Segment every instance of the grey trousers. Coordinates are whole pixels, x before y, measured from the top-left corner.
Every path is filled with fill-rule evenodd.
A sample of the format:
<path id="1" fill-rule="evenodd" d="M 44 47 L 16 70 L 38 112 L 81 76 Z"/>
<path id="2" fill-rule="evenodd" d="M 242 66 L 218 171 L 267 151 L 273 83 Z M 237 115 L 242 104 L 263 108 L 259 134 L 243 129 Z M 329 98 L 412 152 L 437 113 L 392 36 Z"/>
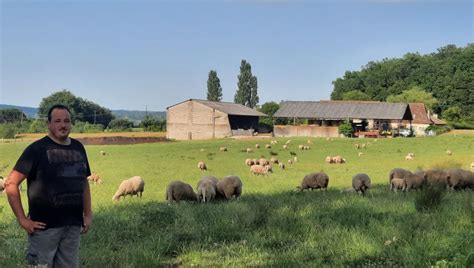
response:
<path id="1" fill-rule="evenodd" d="M 80 236 L 81 226 L 63 226 L 65 227 L 51 228 L 44 230 L 37 230 L 28 236 L 28 246 L 26 258 L 29 267 L 39 267 L 58 268 L 67 267 L 67 268 L 79 266 L 78 256 L 79 254 Z"/>

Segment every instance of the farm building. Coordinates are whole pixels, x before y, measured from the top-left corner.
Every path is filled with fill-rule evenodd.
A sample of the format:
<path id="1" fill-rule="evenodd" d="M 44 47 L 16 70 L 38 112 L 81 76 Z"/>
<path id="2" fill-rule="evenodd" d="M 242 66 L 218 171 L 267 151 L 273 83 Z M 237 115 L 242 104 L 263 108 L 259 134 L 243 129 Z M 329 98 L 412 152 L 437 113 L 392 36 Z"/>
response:
<path id="1" fill-rule="evenodd" d="M 303 136 L 326 137 L 339 137 L 338 127 L 342 122 L 349 121 L 356 133 L 360 133 L 361 136 L 370 134 L 377 135 L 380 130 L 389 130 L 395 127 L 401 127 L 403 120 L 410 122 L 413 118 L 407 103 L 392 103 L 368 101 L 285 101 L 280 105 L 280 109 L 274 114 L 274 118 L 284 118 L 293 119 L 294 125 L 274 125 L 274 136 Z M 304 119 L 305 124 L 296 124 L 297 121 L 301 122 Z"/>
<path id="2" fill-rule="evenodd" d="M 436 115 L 432 115 L 429 111 L 427 111 L 423 103 L 409 103 L 409 107 L 413 117 L 411 123 L 413 131 L 416 136 L 422 136 L 426 135 L 425 132 L 426 128 L 430 125 L 446 125 L 446 122 L 440 119 L 438 119 Z M 408 124 L 408 121 L 403 123 Z"/>
<path id="3" fill-rule="evenodd" d="M 183 102 L 167 107 L 167 138 L 179 140 L 207 139 L 246 135 L 253 135 L 258 128 L 259 117 L 267 115 L 240 104 L 193 99 L 190 99 Z"/>

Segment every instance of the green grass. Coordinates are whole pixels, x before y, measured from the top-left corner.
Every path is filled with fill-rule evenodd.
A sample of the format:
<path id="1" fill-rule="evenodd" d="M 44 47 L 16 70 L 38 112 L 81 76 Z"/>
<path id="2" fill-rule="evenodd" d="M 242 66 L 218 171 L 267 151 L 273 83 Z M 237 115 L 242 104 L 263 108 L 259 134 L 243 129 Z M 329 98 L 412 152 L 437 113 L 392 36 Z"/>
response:
<path id="1" fill-rule="evenodd" d="M 393 193 L 389 191 L 388 173 L 394 166 L 410 169 L 440 167 L 461 167 L 467 169 L 474 160 L 474 136 L 461 135 L 423 138 L 369 139 L 337 139 L 333 141 L 311 138 L 311 151 L 298 151 L 298 144 L 306 144 L 307 138 L 291 138 L 290 150 L 283 150 L 282 146 L 287 139 L 282 139 L 270 150 L 279 154 L 277 158 L 286 162 L 291 156 L 289 151 L 297 153 L 298 162 L 284 171 L 278 170 L 268 176 L 251 176 L 244 162 L 246 158 L 270 157 L 270 151 L 263 147 L 269 140 L 240 141 L 228 139 L 209 141 L 176 142 L 132 145 L 86 146 L 93 172 L 98 172 L 105 184 L 91 186 L 93 200 L 94 220 L 90 233 L 82 237 L 81 260 L 83 267 L 153 267 L 177 264 L 184 266 L 310 266 L 314 267 L 331 266 L 391 267 L 396 266 L 419 267 L 466 267 L 473 264 L 474 256 L 473 191 L 445 193 L 440 206 L 418 212 L 414 206 L 418 193 Z M 202 175 L 222 177 L 230 174 L 240 176 L 243 182 L 243 194 L 240 200 L 207 204 L 184 203 L 168 205 L 164 202 L 166 185 L 172 180 L 179 179 L 188 182 L 194 187 Z M 16 222 L 4 194 L 0 194 L 0 267 L 22 267 L 26 245 L 26 235 Z M 112 202 L 112 197 L 120 181 L 138 174 L 145 179 L 145 191 L 142 199 L 128 197 L 117 205 Z M 329 174 L 330 179 L 328 191 L 299 192 L 293 191 L 305 174 L 321 170 Z M 376 187 L 364 197 L 351 193 L 340 193 L 342 189 L 350 187 L 352 175 L 361 172 L 367 173 Z M 1 153 L 0 167 L 9 166 L 1 175 L 5 175 L 11 169 L 27 143 L 0 144 Z M 339 154 L 348 160 L 344 165 L 329 165 L 324 162 L 326 156 Z M 202 173 L 196 166 L 199 160 L 204 160 L 210 170 Z M 371 141 L 366 150 L 355 150 L 353 144 Z M 414 161 L 405 161 L 405 155 L 410 152 L 415 154 Z M 255 151 L 251 155 L 241 151 L 249 147 Z M 218 151 L 221 146 L 227 146 L 228 152 Z M 447 148 L 453 152 L 452 156 L 445 155 Z M 26 203 L 26 192 L 22 192 L 23 203 Z M 258 143 L 264 148 L 255 149 L 254 143 Z M 107 152 L 105 156 L 99 155 L 101 150 Z"/>

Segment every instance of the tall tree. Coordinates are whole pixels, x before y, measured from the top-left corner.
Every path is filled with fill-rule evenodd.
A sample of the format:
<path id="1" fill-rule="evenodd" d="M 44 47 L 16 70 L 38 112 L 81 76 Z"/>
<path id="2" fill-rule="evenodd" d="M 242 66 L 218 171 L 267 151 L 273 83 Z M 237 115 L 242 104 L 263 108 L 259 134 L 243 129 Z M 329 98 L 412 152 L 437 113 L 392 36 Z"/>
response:
<path id="1" fill-rule="evenodd" d="M 213 70 L 212 69 L 209 73 L 208 77 L 207 86 L 208 91 L 207 92 L 207 100 L 214 101 L 221 101 L 222 97 L 222 88 L 220 84 L 220 80 L 217 75 L 217 72 Z"/>
<path id="2" fill-rule="evenodd" d="M 234 102 L 239 103 L 248 107 L 254 108 L 258 105 L 259 99 L 257 90 L 258 86 L 257 77 L 253 76 L 251 70 L 251 65 L 245 60 L 241 60 L 240 73 L 238 76 L 238 88 L 234 97 Z"/>
<path id="3" fill-rule="evenodd" d="M 432 94 L 425 91 L 420 87 L 415 86 L 409 90 L 404 91 L 400 94 L 396 95 L 389 95 L 387 98 L 387 102 L 394 102 L 417 103 L 424 103 L 428 110 L 432 110 L 434 106 L 438 103 L 438 100 L 432 96 Z"/>
<path id="4" fill-rule="evenodd" d="M 367 94 L 359 90 L 353 90 L 342 94 L 342 100 L 362 100 L 367 101 L 365 100 L 370 100 L 370 96 Z"/>

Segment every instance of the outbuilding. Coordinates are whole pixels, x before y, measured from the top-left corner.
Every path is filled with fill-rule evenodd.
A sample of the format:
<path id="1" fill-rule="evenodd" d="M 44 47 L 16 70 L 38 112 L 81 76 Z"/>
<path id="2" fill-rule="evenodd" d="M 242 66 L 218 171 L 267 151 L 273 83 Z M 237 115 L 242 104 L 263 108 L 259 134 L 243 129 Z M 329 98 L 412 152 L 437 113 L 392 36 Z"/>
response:
<path id="1" fill-rule="evenodd" d="M 240 104 L 225 102 L 219 102 L 195 99 L 190 99 L 168 107 L 167 108 L 167 139 L 187 140 L 220 138 L 234 136 L 250 136 L 255 134 L 258 130 L 259 117 L 268 116 L 265 114 Z"/>

